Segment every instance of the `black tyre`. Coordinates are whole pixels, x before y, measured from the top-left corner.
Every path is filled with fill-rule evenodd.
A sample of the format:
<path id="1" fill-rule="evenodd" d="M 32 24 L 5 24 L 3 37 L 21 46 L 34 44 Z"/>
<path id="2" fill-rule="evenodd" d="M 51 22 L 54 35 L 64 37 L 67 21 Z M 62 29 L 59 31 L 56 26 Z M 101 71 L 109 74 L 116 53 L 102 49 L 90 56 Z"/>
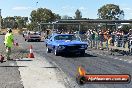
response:
<path id="1" fill-rule="evenodd" d="M 27 39 L 27 42 L 29 42 L 29 39 Z"/>
<path id="2" fill-rule="evenodd" d="M 39 43 L 41 40 L 38 40 Z"/>
<path id="3" fill-rule="evenodd" d="M 47 53 L 51 53 L 51 50 L 47 47 L 46 51 Z"/>
<path id="4" fill-rule="evenodd" d="M 81 51 L 80 54 L 80 56 L 85 56 L 85 51 Z"/>
<path id="5" fill-rule="evenodd" d="M 58 53 L 56 49 L 54 49 L 54 54 L 55 56 L 59 56 L 59 51 Z"/>

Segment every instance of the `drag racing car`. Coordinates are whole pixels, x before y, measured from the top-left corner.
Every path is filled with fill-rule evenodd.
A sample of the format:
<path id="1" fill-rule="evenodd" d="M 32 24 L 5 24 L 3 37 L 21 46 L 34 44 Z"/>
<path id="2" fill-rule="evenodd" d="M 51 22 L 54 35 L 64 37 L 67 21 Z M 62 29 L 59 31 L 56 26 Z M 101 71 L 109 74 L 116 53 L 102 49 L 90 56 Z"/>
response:
<path id="1" fill-rule="evenodd" d="M 28 42 L 31 41 L 41 41 L 41 35 L 38 33 L 32 31 L 28 32 L 24 37 L 26 42 L 27 40 Z"/>
<path id="2" fill-rule="evenodd" d="M 83 42 L 79 39 L 73 34 L 53 34 L 55 35 L 51 36 L 51 38 L 46 41 L 46 45 L 47 49 L 46 48 L 47 53 L 53 52 L 54 54 L 54 55 L 58 56 L 59 55 L 68 54 L 72 54 L 70 53 L 75 54 L 80 54 L 82 57 L 85 53 L 86 48 L 87 50 L 88 44 L 85 42 Z"/>

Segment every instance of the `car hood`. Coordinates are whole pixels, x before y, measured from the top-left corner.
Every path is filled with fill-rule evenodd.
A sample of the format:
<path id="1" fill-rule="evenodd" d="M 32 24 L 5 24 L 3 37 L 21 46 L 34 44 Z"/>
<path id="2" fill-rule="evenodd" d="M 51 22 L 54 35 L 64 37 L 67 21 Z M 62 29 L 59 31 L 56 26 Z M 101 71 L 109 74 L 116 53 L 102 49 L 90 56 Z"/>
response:
<path id="1" fill-rule="evenodd" d="M 85 42 L 74 40 L 70 41 L 72 40 L 56 40 L 55 42 L 58 46 L 58 44 L 61 45 L 68 45 L 81 44 L 88 44 Z"/>

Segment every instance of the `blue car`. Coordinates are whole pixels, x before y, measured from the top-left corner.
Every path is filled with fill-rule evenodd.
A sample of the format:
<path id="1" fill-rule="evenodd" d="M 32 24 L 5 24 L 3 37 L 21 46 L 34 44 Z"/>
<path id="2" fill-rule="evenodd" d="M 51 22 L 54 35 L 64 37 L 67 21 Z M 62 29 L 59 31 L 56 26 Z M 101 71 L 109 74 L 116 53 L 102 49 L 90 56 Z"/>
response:
<path id="1" fill-rule="evenodd" d="M 85 53 L 86 48 L 87 50 L 88 44 L 85 42 L 83 42 L 78 38 L 74 35 L 72 34 L 56 34 L 52 35 L 49 39 L 47 39 L 45 43 L 47 48 L 46 50 L 48 54 L 49 53 L 52 51 L 54 54 L 54 55 L 59 56 L 57 55 L 68 54 L 72 54 L 70 53 L 84 55 Z"/>

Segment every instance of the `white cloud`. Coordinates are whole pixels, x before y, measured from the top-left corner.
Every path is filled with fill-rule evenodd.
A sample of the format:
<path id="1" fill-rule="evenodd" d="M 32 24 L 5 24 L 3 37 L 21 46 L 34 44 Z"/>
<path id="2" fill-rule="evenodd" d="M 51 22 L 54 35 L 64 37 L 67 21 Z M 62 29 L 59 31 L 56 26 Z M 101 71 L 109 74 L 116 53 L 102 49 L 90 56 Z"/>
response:
<path id="1" fill-rule="evenodd" d="M 126 10 L 132 10 L 132 8 L 127 8 L 129 7 L 125 8 L 122 9 Z"/>
<path id="2" fill-rule="evenodd" d="M 11 9 L 16 10 L 27 10 L 32 8 L 30 7 L 18 6 L 15 7 Z"/>
<path id="3" fill-rule="evenodd" d="M 131 15 L 132 15 L 132 13 L 128 13 Z"/>
<path id="4" fill-rule="evenodd" d="M 80 7 L 79 10 L 85 10 L 87 8 L 84 7 Z"/>
<path id="5" fill-rule="evenodd" d="M 63 6 L 62 9 L 65 10 L 74 10 L 75 8 L 76 7 L 70 6 L 66 5 L 68 6 Z"/>

